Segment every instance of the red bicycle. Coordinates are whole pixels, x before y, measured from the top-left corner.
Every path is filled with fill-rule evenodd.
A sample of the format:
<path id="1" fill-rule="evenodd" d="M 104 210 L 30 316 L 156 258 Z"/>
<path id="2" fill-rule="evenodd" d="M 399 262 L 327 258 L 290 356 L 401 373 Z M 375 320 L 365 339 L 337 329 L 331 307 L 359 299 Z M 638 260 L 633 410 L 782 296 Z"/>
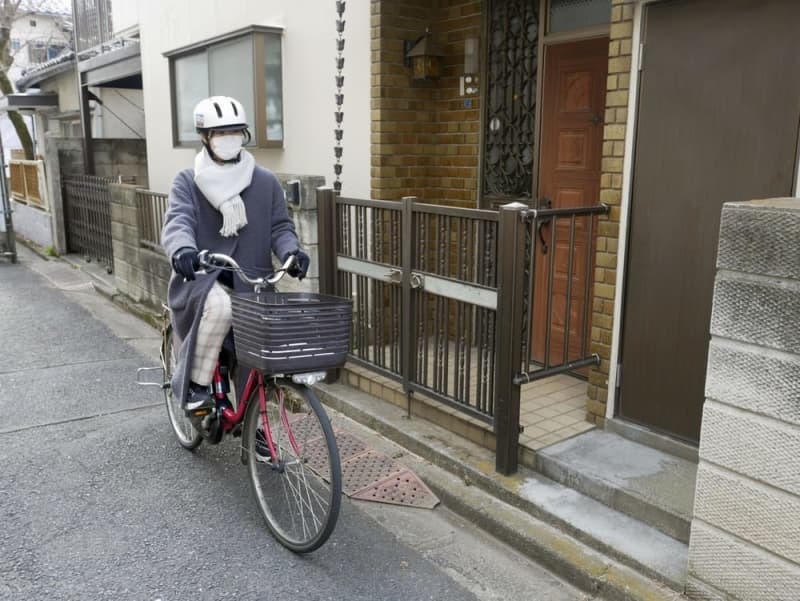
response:
<path id="1" fill-rule="evenodd" d="M 326 377 L 326 370 L 342 366 L 349 350 L 352 307 L 351 300 L 311 293 L 278 293 L 272 287 L 292 265 L 293 256 L 270 278 L 249 278 L 228 255 L 202 251 L 199 256 L 201 267 L 207 270 L 230 269 L 254 288 L 253 294 L 232 293 L 234 349 L 224 347 L 214 373 L 212 387 L 217 407 L 203 415 L 187 416 L 170 388 L 176 348 L 169 310 L 165 306 L 161 348 L 162 368 L 142 368 L 164 370 L 163 390 L 170 424 L 181 446 L 192 451 L 204 441 L 216 445 L 226 436 L 241 437 L 241 460 L 247 467 L 256 501 L 270 531 L 281 544 L 296 553 L 307 553 L 319 548 L 330 536 L 338 518 L 342 486 L 339 453 L 330 420 L 310 386 Z M 239 366 L 249 369 L 241 392 L 236 387 Z"/>

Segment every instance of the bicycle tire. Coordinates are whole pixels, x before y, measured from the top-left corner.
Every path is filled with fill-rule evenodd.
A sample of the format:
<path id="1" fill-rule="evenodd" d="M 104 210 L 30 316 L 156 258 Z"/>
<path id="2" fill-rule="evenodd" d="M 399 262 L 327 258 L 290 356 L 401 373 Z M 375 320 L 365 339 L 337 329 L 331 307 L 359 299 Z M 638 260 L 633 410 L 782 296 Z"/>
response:
<path id="1" fill-rule="evenodd" d="M 168 417 L 174 433 L 180 445 L 187 450 L 193 450 L 201 444 L 203 439 L 186 415 L 181 405 L 181 401 L 172 394 L 171 386 L 167 386 L 163 389 Z M 172 326 L 168 325 L 162 340 L 161 355 L 165 384 L 169 384 L 172 378 L 175 361 L 175 350 L 173 346 L 173 333 Z"/>
<path id="2" fill-rule="evenodd" d="M 259 386 L 255 389 L 249 398 L 242 443 L 252 487 L 256 501 L 271 533 L 283 546 L 296 553 L 307 553 L 315 550 L 325 543 L 333 531 L 337 521 L 341 502 L 341 471 L 339 453 L 331 423 L 320 402 L 311 389 L 293 383 L 285 378 L 265 383 L 266 424 L 278 457 L 264 457 L 255 452 L 257 430 L 266 426 L 259 399 Z"/>

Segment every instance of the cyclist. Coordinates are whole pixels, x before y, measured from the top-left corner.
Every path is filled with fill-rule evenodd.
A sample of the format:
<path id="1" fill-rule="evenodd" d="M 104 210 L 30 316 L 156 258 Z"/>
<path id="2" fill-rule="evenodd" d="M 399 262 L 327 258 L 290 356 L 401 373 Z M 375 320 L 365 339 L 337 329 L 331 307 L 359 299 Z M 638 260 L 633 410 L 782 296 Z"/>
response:
<path id="1" fill-rule="evenodd" d="M 291 255 L 296 255 L 296 263 L 288 274 L 302 280 L 310 265 L 310 258 L 300 247 L 293 223 L 288 214 L 283 190 L 274 174 L 256 164 L 253 155 L 244 148 L 251 138 L 244 109 L 240 102 L 231 97 L 213 96 L 198 103 L 194 110 L 194 123 L 203 146 L 195 158 L 194 168 L 180 171 L 173 182 L 162 232 L 162 247 L 171 261 L 173 271 L 168 288 L 168 303 L 178 346 L 172 389 L 187 413 L 200 412 L 214 407 L 210 386 L 219 352 L 231 326 L 230 290 L 251 290 L 230 272 L 221 270 L 210 274 L 199 273 L 198 251 L 204 249 L 232 256 L 253 278 L 272 274 L 271 251 L 284 262 Z"/>

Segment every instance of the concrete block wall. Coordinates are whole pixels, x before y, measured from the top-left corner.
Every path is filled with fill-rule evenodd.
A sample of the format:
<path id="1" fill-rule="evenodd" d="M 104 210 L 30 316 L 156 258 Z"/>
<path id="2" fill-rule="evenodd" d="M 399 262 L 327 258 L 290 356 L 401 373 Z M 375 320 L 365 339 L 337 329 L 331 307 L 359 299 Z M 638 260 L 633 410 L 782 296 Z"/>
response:
<path id="1" fill-rule="evenodd" d="M 695 503 L 690 542 L 687 596 L 704 601 L 795 601 L 800 598 L 800 256 L 800 199 L 774 199 L 724 205 L 722 216 L 704 408 L 700 444 Z"/>
<path id="2" fill-rule="evenodd" d="M 311 264 L 307 276 L 301 281 L 291 278 L 285 278 L 281 281 L 280 290 L 289 292 L 294 291 L 317 292 L 319 288 L 318 227 L 316 189 L 326 184 L 324 176 L 303 175 L 276 173 L 282 187 L 287 190 L 289 181 L 296 180 L 300 181 L 300 201 L 298 205 L 288 204 L 289 212 L 292 217 L 301 246 L 311 259 Z"/>
<path id="3" fill-rule="evenodd" d="M 31 241 L 42 247 L 54 246 L 53 242 L 54 238 L 52 226 L 52 216 L 50 212 L 34 206 L 19 202 L 12 198 L 10 201 L 12 212 L 12 222 L 15 234 Z"/>
<path id="4" fill-rule="evenodd" d="M 117 289 L 132 300 L 157 308 L 165 301 L 167 285 L 171 272 L 171 267 L 166 257 L 161 253 L 142 247 L 140 243 L 140 237 L 137 199 L 136 194 L 137 186 L 120 184 L 111 184 L 111 220 L 114 261 L 114 272 Z"/>
<path id="5" fill-rule="evenodd" d="M 95 175 L 102 177 L 109 177 L 144 188 L 148 188 L 148 177 L 146 143 L 144 139 L 93 139 L 94 151 Z"/>

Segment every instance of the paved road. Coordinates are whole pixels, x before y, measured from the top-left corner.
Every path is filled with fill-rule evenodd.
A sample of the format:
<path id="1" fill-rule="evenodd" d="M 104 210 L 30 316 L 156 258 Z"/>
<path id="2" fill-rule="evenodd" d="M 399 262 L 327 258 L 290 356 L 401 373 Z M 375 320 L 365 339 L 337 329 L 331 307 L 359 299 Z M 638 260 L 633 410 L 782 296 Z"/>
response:
<path id="1" fill-rule="evenodd" d="M 157 390 L 137 387 L 133 381 L 136 367 L 155 363 L 158 333 L 95 293 L 84 274 L 60 261 L 45 261 L 22 247 L 18 266 L 0 261 L 0 412 L 0 600 L 192 600 L 197 599 L 290 600 L 518 600 L 578 601 L 585 596 L 444 509 L 425 511 L 344 500 L 340 521 L 329 543 L 311 556 L 299 557 L 285 550 L 270 538 L 251 498 L 245 470 L 239 462 L 234 440 L 188 453 L 173 440 Z"/>

